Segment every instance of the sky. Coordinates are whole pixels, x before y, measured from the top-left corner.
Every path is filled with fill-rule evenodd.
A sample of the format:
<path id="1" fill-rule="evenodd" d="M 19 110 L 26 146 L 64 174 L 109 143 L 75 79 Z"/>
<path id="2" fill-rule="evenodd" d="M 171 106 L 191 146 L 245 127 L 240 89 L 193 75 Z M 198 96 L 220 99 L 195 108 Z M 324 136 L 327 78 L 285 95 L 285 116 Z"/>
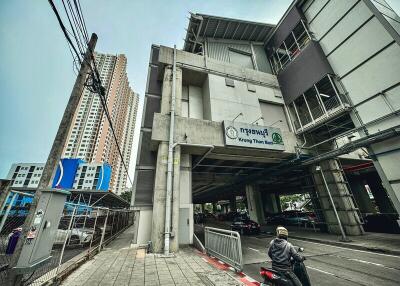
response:
<path id="1" fill-rule="evenodd" d="M 59 27 L 48 1 L 20 0 L 0 1 L 0 178 L 5 178 L 12 163 L 21 162 L 33 163 L 46 161 L 59 124 L 75 80 L 72 58 L 65 39 Z M 95 32 L 98 36 L 96 51 L 113 54 L 126 54 L 128 61 L 127 73 L 132 89 L 140 94 L 140 102 L 129 174 L 133 177 L 145 89 L 151 44 L 182 47 L 188 23 L 189 11 L 193 12 L 274 24 L 278 22 L 292 1 L 287 0 L 134 0 L 80 0 L 89 33 Z M 399 14 L 400 0 L 386 0 Z M 54 0 L 55 4 L 60 4 L 62 0 Z"/>

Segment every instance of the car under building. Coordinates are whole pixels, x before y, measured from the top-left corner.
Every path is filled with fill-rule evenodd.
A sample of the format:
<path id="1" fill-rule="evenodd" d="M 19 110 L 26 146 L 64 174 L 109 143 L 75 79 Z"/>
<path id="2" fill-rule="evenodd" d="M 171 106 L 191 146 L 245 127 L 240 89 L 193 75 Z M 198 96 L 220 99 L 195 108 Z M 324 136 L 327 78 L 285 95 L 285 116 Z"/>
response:
<path id="1" fill-rule="evenodd" d="M 258 223 L 264 223 L 266 213 L 279 212 L 279 195 L 306 192 L 312 201 L 315 212 L 331 233 L 340 233 L 335 209 L 347 235 L 362 235 L 365 214 L 377 212 L 395 214 L 397 219 L 400 209 L 400 121 L 399 117 L 400 97 L 400 19 L 384 1 L 365 0 L 357 1 L 295 0 L 276 26 L 267 24 L 200 14 L 191 14 L 183 49 L 153 45 L 151 50 L 132 202 L 137 212 L 135 242 L 139 244 L 151 242 L 154 252 L 163 252 L 165 235 L 170 237 L 170 251 L 176 251 L 180 244 L 190 244 L 193 240 L 193 205 L 227 200 L 231 201 L 231 209 L 235 209 L 235 196 L 245 196 L 250 217 Z M 365 184 L 373 195 L 376 208 L 372 205 Z"/>

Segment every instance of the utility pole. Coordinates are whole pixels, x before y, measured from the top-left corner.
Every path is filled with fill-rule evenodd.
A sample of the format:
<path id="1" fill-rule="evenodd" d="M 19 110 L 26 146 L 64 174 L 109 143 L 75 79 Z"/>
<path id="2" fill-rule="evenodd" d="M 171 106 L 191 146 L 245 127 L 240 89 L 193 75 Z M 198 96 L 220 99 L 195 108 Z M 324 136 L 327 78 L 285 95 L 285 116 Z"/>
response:
<path id="1" fill-rule="evenodd" d="M 69 132 L 73 122 L 74 115 L 84 88 L 87 77 L 91 69 L 90 64 L 97 40 L 97 35 L 93 33 L 88 44 L 88 48 L 84 56 L 81 66 L 68 102 L 47 160 L 37 189 L 27 216 L 22 229 L 22 234 L 19 239 L 10 264 L 10 268 L 14 267 L 17 263 L 27 237 L 28 231 L 33 221 L 36 212 L 36 208 L 43 190 L 51 188 L 54 177 L 56 171 L 62 155 L 63 149 L 66 143 Z M 11 271 L 9 281 L 9 285 L 21 285 L 23 275 L 17 275 Z"/>

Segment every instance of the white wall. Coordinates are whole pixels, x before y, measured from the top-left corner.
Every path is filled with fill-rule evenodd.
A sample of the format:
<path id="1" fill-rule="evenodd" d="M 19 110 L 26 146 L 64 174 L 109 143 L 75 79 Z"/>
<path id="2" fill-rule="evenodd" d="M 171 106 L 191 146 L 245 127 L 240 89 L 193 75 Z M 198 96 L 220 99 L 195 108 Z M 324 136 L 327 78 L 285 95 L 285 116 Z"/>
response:
<path id="1" fill-rule="evenodd" d="M 137 238 L 137 244 L 147 244 L 151 239 L 152 223 L 152 219 L 153 213 L 152 208 L 148 208 L 150 209 L 142 209 L 140 210 L 138 227 Z"/>
<path id="2" fill-rule="evenodd" d="M 208 39 L 207 42 L 207 53 L 208 57 L 221 61 L 230 63 L 235 64 L 235 63 L 230 57 L 230 49 L 241 51 L 247 54 L 251 55 L 253 64 L 252 68 L 260 71 L 268 73 L 272 73 L 270 65 L 267 58 L 262 43 L 252 43 L 243 41 L 225 40 L 212 40 Z M 248 66 L 245 67 L 249 68 Z"/>
<path id="3" fill-rule="evenodd" d="M 189 94 L 188 92 L 189 98 L 189 117 L 192 118 L 199 119 L 203 119 L 203 92 L 201 87 L 193 86 L 189 86 Z"/>
<path id="4" fill-rule="evenodd" d="M 260 106 L 262 115 L 264 119 L 264 124 L 267 126 L 271 126 L 273 123 L 273 126 L 285 131 L 290 131 L 288 126 L 288 122 L 284 109 L 284 105 L 277 104 L 273 104 L 268 102 L 260 102 Z M 279 122 L 280 119 L 283 122 Z"/>
<path id="5" fill-rule="evenodd" d="M 253 85 L 255 88 L 255 92 L 249 91 L 247 83 L 242 81 L 234 80 L 235 87 L 226 86 L 224 77 L 209 74 L 208 78 L 209 94 L 211 110 L 211 120 L 220 122 L 224 120 L 233 120 L 238 114 L 242 112 L 243 116 L 237 118 L 237 122 L 243 122 L 250 123 L 262 116 L 260 105 L 260 100 L 264 102 L 269 102 L 283 105 L 283 100 L 280 93 L 276 89 L 263 86 Z M 260 125 L 264 124 L 261 119 L 259 122 Z"/>
<path id="6" fill-rule="evenodd" d="M 182 154 L 181 157 L 180 180 L 180 200 L 179 235 L 179 244 L 192 244 L 193 240 L 194 225 L 193 218 L 192 190 L 191 164 L 191 156 L 188 154 Z"/>
<path id="7" fill-rule="evenodd" d="M 332 0 L 324 7 L 324 1 L 308 1 L 303 8 L 312 33 L 320 43 L 334 71 L 340 78 L 362 121 L 366 126 L 370 134 L 385 130 L 392 127 L 400 125 L 399 116 L 392 113 L 399 111 L 400 99 L 400 47 L 393 37 L 393 33 L 384 14 L 393 12 L 372 1 L 375 6 L 381 8 L 379 13 L 373 6 L 368 6 L 365 1 L 360 1 L 356 4 L 355 0 L 342 1 L 338 0 Z M 376 154 L 377 159 L 374 163 L 379 173 L 383 183 L 396 209 L 400 214 L 400 170 L 397 166 L 400 159 L 399 138 L 395 138 L 371 146 L 371 151 Z M 392 15 L 396 20 L 400 18 Z M 356 126 L 360 123 L 355 121 Z M 355 118 L 354 113 L 351 118 Z"/>

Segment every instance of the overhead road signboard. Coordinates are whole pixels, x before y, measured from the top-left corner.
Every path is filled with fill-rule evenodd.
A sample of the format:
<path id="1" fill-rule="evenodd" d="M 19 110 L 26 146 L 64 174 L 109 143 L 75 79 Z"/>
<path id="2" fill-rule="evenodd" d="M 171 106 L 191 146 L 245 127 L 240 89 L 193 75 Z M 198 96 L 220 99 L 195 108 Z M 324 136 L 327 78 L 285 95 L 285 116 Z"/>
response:
<path id="1" fill-rule="evenodd" d="M 253 148 L 274 150 L 283 151 L 285 150 L 284 143 L 281 131 L 279 128 L 249 124 L 238 122 L 234 122 L 225 120 L 223 121 L 225 144 L 227 146 L 236 146 L 248 148 Z"/>

